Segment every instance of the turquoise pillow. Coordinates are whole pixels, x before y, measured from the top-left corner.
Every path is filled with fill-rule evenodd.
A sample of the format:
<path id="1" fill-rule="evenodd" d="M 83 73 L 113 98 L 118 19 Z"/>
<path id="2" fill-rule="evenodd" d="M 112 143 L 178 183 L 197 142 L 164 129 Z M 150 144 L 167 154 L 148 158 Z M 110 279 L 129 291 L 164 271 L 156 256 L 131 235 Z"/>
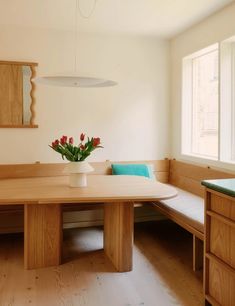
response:
<path id="1" fill-rule="evenodd" d="M 151 165 L 141 164 L 113 164 L 111 165 L 112 169 L 112 174 L 115 175 L 127 175 L 142 176 L 147 177 L 153 179 L 154 177 L 154 176 Z"/>

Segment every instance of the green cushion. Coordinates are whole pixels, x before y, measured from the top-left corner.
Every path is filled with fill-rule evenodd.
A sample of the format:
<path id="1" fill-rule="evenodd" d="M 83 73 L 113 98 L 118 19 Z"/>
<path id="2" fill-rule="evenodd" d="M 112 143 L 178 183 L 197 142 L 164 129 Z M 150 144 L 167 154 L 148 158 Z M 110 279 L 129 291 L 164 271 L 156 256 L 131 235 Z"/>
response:
<path id="1" fill-rule="evenodd" d="M 154 176 L 151 165 L 141 164 L 113 164 L 111 165 L 112 169 L 112 174 L 115 175 L 127 175 L 142 176 L 154 179 Z"/>

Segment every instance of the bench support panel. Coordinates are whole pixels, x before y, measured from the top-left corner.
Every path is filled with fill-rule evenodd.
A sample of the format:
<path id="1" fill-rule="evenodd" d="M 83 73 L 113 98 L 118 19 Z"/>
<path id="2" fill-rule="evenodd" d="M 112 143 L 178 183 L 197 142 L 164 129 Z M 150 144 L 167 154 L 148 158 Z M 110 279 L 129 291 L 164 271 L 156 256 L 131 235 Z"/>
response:
<path id="1" fill-rule="evenodd" d="M 42 268 L 52 266 L 56 266 L 60 265 L 61 261 L 61 252 L 62 230 L 62 223 L 61 204 L 29 204 L 24 206 L 24 218 L 25 216 L 24 225 L 24 253 L 25 269 L 31 269 Z"/>
<path id="2" fill-rule="evenodd" d="M 203 241 L 198 238 L 194 235 L 193 236 L 193 271 L 197 271 L 202 269 L 203 267 Z"/>
<path id="3" fill-rule="evenodd" d="M 133 241 L 133 235 L 134 213 L 134 203 L 128 202 L 119 202 L 117 203 L 105 203 L 104 210 L 104 249 L 106 254 L 113 264 L 118 272 L 127 272 L 132 270 L 132 263 Z"/>

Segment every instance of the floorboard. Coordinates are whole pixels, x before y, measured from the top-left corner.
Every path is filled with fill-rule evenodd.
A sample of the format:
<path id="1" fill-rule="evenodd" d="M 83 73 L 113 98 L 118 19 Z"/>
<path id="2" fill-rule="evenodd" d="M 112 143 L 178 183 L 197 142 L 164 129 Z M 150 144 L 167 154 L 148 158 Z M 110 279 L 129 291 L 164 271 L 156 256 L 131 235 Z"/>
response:
<path id="1" fill-rule="evenodd" d="M 23 237 L 19 234 L 0 236 L 0 306 L 122 306 L 203 306 L 202 281 L 202 272 L 192 272 L 192 236 L 175 224 L 168 221 L 155 221 L 135 225 L 134 271 L 125 273 L 117 273 L 110 262 L 105 256 L 102 249 L 103 241 L 103 233 L 102 228 L 85 228 L 65 230 L 63 246 L 63 264 L 58 267 L 26 271 L 23 267 Z"/>

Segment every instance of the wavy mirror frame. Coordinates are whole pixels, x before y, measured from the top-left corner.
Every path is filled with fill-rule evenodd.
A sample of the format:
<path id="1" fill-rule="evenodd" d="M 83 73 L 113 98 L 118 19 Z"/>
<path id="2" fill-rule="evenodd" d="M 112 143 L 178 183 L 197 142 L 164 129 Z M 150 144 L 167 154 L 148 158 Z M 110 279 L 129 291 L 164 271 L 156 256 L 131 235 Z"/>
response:
<path id="1" fill-rule="evenodd" d="M 8 78 L 12 80 L 12 84 L 7 83 L 7 77 L 0 70 L 0 97 L 4 97 L 4 89 L 7 87 L 9 92 L 7 94 L 8 94 L 8 100 L 11 100 L 12 104 L 17 103 L 17 95 L 20 91 L 21 96 L 23 92 L 23 83 L 18 80 L 17 75 L 20 71 L 19 67 L 29 67 L 31 72 L 30 78 L 29 82 L 31 87 L 29 95 L 31 99 L 30 108 L 29 106 L 31 115 L 30 118 L 29 123 L 25 124 L 23 122 L 23 110 L 21 115 L 22 119 L 22 124 L 13 122 L 13 123 L 2 124 L 0 121 L 0 128 L 38 128 L 38 126 L 35 122 L 35 104 L 36 102 L 34 93 L 35 93 L 36 86 L 33 80 L 36 76 L 36 68 L 38 65 L 38 63 L 32 62 L 5 61 L 4 61 L 0 61 L 0 67 L 5 67 L 5 69 L 8 65 L 12 68 L 11 70 L 12 78 Z M 11 97 L 9 98 L 9 93 L 11 91 Z M 22 84 L 20 89 L 19 84 Z M 2 85 L 4 88 L 1 88 Z M 5 81 L 5 88 L 4 86 Z M 0 105 L 1 107 L 1 100 Z M 18 90 L 17 88 L 18 85 Z M 6 94 L 6 90 L 5 93 Z"/>

